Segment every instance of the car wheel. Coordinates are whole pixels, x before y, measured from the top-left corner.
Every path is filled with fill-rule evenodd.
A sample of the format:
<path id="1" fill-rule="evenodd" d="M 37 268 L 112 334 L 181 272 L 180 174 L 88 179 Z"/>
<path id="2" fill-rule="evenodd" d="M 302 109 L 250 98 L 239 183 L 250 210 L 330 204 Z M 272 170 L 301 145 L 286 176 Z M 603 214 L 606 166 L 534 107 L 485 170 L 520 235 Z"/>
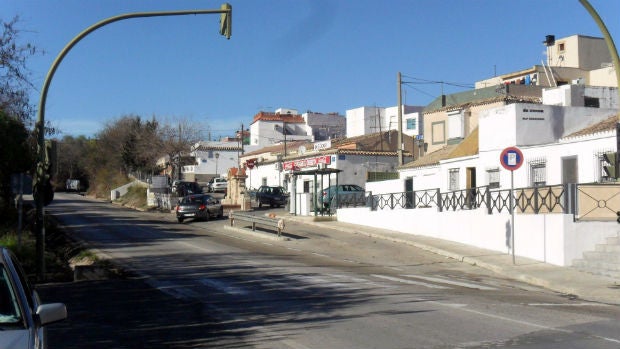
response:
<path id="1" fill-rule="evenodd" d="M 178 217 L 177 219 L 179 223 L 183 223 L 184 219 L 185 218 Z"/>
<path id="2" fill-rule="evenodd" d="M 259 199 L 258 201 L 258 207 L 261 208 L 262 207 L 262 203 Z"/>
<path id="3" fill-rule="evenodd" d="M 220 219 L 223 217 L 224 213 L 223 207 L 220 207 L 220 210 L 219 210 L 217 218 L 221 218 Z"/>
<path id="4" fill-rule="evenodd" d="M 209 221 L 210 219 L 211 214 L 210 213 L 208 210 L 207 208 L 206 213 L 204 217 L 204 221 Z"/>

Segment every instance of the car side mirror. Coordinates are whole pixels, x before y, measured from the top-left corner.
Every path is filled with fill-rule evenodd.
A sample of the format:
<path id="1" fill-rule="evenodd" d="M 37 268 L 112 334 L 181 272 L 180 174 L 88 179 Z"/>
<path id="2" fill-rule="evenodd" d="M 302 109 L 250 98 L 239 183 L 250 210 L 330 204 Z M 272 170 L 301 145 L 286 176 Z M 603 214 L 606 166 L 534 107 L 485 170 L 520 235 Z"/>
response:
<path id="1" fill-rule="evenodd" d="M 36 314 L 38 323 L 42 326 L 65 320 L 67 317 L 67 312 L 65 304 L 61 303 L 51 303 L 49 304 L 43 304 L 37 307 Z"/>

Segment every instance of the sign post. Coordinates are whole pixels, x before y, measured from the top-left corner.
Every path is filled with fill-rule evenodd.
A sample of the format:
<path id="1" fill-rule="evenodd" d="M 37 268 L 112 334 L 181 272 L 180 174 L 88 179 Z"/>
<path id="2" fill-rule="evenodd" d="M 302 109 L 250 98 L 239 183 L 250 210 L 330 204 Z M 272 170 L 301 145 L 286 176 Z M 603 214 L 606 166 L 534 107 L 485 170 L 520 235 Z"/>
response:
<path id="1" fill-rule="evenodd" d="M 509 209 L 511 214 L 511 242 L 512 256 L 513 264 L 516 264 L 515 259 L 515 243 L 514 220 L 515 215 L 514 214 L 514 171 L 520 168 L 523 162 L 523 155 L 520 149 L 516 147 L 507 147 L 501 152 L 500 157 L 500 162 L 502 166 L 506 169 L 510 171 L 511 175 L 511 180 Z"/>

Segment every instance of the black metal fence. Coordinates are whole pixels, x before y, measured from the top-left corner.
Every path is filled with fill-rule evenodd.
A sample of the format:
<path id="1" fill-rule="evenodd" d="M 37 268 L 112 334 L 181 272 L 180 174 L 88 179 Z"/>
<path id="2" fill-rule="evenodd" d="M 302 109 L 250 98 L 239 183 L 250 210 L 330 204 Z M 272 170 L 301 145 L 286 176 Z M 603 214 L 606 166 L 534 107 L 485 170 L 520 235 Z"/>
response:
<path id="1" fill-rule="evenodd" d="M 620 211 L 620 184 L 564 184 L 563 185 L 543 186 L 514 189 L 514 210 L 519 213 L 526 214 L 559 213 L 574 215 L 575 220 L 605 220 L 616 219 L 616 212 Z M 488 214 L 510 212 L 511 189 L 497 190 L 492 190 L 487 186 L 441 193 L 439 189 L 379 194 L 374 195 L 367 191 L 365 200 L 357 199 L 355 204 L 340 202 L 339 207 L 359 206 L 363 202 L 373 210 L 413 209 L 434 208 L 440 212 L 447 211 L 468 210 L 484 208 Z"/>

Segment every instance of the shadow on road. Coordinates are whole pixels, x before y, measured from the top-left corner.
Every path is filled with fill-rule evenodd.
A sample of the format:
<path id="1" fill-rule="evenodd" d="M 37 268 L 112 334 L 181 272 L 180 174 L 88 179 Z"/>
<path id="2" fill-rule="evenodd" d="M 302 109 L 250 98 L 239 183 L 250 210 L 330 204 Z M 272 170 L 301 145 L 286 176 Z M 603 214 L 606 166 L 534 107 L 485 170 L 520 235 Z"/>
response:
<path id="1" fill-rule="evenodd" d="M 42 299 L 65 302 L 70 316 L 65 321 L 51 326 L 48 331 L 51 347 L 76 348 L 188 348 L 200 344 L 208 343 L 214 338 L 222 339 L 223 326 L 203 312 L 204 308 L 200 303 L 173 298 L 137 279 L 113 279 L 98 281 L 87 281 L 72 283 L 43 285 L 38 287 Z M 235 340 L 239 341 L 237 333 Z"/>

